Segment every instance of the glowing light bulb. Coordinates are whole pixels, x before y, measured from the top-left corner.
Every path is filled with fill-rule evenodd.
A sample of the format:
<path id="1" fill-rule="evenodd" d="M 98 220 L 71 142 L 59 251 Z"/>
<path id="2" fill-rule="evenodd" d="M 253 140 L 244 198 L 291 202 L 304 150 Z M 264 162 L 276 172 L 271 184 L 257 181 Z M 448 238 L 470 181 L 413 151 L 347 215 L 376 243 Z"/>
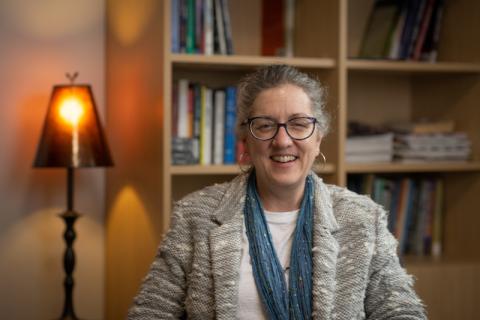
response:
<path id="1" fill-rule="evenodd" d="M 65 99 L 60 107 L 60 116 L 67 122 L 73 125 L 77 125 L 84 112 L 84 111 L 83 107 L 81 103 L 78 99 L 74 97 L 70 97 L 70 98 Z"/>

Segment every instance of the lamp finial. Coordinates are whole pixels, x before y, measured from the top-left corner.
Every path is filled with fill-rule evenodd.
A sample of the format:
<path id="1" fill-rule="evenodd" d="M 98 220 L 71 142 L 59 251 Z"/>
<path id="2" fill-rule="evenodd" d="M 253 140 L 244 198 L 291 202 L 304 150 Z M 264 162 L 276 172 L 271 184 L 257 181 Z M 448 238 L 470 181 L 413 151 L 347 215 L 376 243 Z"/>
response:
<path id="1" fill-rule="evenodd" d="M 66 76 L 70 81 L 73 86 L 74 82 L 76 79 L 78 75 L 78 72 L 74 72 L 73 74 L 67 73 L 66 72 Z"/>

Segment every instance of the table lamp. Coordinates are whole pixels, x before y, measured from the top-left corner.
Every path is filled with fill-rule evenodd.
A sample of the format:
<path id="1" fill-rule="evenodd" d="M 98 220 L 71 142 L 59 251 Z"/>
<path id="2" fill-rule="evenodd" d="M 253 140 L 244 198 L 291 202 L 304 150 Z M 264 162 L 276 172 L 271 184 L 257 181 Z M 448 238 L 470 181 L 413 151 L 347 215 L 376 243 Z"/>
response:
<path id="1" fill-rule="evenodd" d="M 63 236 L 66 244 L 66 248 L 63 261 L 65 274 L 64 287 L 65 295 L 64 308 L 60 319 L 78 319 L 74 311 L 73 298 L 75 255 L 73 248 L 73 243 L 76 237 L 74 226 L 75 221 L 80 215 L 74 209 L 74 168 L 113 166 L 112 159 L 97 111 L 91 87 L 85 84 L 74 84 L 78 72 L 72 75 L 67 74 L 71 84 L 65 85 L 55 85 L 52 92 L 42 132 L 33 166 L 37 168 L 65 168 L 67 172 L 67 210 L 60 215 L 66 224 L 66 229 Z"/>

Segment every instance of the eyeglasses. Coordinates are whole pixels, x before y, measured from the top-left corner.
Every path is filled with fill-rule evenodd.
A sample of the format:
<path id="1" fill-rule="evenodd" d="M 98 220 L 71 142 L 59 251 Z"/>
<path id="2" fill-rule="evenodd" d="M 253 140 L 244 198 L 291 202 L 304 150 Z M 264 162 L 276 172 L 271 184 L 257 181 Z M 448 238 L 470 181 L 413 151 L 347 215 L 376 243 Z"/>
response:
<path id="1" fill-rule="evenodd" d="M 269 117 L 260 116 L 258 117 L 253 117 L 246 120 L 242 125 L 248 125 L 251 133 L 254 138 L 264 141 L 273 139 L 277 134 L 280 127 L 284 127 L 289 137 L 295 140 L 304 140 L 310 137 L 313 133 L 315 129 L 315 124 L 317 123 L 317 119 L 313 117 L 298 117 L 290 119 L 284 123 L 280 123 Z"/>

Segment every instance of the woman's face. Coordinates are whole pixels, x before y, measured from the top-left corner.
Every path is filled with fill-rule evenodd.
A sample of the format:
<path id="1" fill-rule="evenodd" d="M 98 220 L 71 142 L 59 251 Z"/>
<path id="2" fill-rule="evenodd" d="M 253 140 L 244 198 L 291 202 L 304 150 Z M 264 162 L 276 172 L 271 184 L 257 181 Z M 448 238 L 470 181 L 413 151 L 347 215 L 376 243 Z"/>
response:
<path id="1" fill-rule="evenodd" d="M 321 137 L 316 128 L 314 133 L 308 138 L 304 140 L 295 140 L 289 137 L 284 127 L 280 127 L 278 133 L 273 139 L 265 141 L 258 140 L 248 133 L 245 141 L 247 150 L 252 163 L 256 170 L 258 187 L 276 188 L 280 187 L 289 189 L 304 188 L 305 179 L 320 151 Z M 254 102 L 250 117 L 265 116 L 275 119 L 277 122 L 284 123 L 293 118 L 302 116 L 313 117 L 310 99 L 302 89 L 294 85 L 288 84 L 266 90 L 259 94 Z"/>

